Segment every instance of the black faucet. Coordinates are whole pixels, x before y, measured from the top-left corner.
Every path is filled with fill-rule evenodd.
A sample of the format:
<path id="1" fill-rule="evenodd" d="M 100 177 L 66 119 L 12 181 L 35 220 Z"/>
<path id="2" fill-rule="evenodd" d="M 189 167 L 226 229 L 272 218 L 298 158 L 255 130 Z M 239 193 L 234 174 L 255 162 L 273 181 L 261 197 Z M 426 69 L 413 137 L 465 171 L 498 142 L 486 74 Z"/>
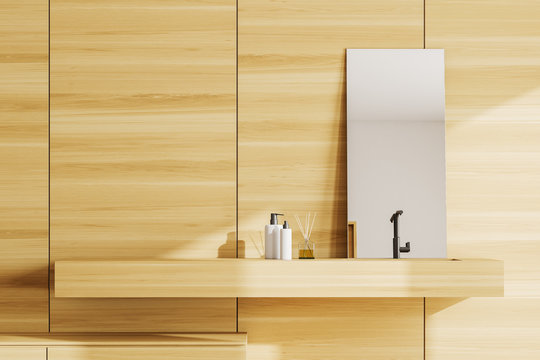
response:
<path id="1" fill-rule="evenodd" d="M 399 227 L 398 222 L 399 216 L 403 214 L 403 210 L 397 210 L 392 216 L 390 220 L 394 225 L 393 226 L 394 231 L 393 242 L 393 258 L 396 259 L 400 258 L 400 253 L 404 252 L 406 253 L 410 252 L 410 242 L 406 242 L 406 246 L 404 247 L 400 247 Z"/>

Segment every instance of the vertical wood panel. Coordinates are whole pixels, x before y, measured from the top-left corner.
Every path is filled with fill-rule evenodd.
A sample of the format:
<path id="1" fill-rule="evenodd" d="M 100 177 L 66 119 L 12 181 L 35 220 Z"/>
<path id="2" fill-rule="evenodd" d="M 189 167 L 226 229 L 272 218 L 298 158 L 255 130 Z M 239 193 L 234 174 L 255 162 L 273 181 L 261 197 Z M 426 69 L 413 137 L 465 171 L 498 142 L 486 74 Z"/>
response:
<path id="1" fill-rule="evenodd" d="M 325 1 L 301 0 L 268 1 L 261 0 L 239 0 L 238 67 L 238 200 L 239 250 L 239 256 L 263 257 L 264 225 L 269 222 L 269 212 L 284 212 L 293 228 L 293 250 L 301 237 L 293 217 L 297 212 L 301 217 L 309 211 L 318 213 L 313 235 L 316 246 L 316 257 L 346 257 L 347 248 L 345 48 L 421 48 L 423 43 L 423 15 L 422 1 L 412 0 L 360 1 L 352 0 Z M 239 330 L 249 332 L 248 358 L 257 359 L 316 359 L 341 358 L 386 359 L 390 356 L 402 359 L 420 359 L 422 352 L 421 305 L 401 300 L 367 300 L 287 299 L 281 300 L 239 299 Z M 396 331 L 390 328 L 388 314 L 392 315 Z"/>
<path id="2" fill-rule="evenodd" d="M 296 212 L 302 216 L 309 211 L 318 213 L 313 235 L 317 257 L 346 257 L 347 210 L 346 201 L 346 133 L 345 48 L 422 48 L 422 1 L 412 0 L 361 1 L 351 0 L 326 1 L 300 0 L 271 1 L 259 0 L 239 0 L 239 92 L 238 96 L 239 134 L 239 245 L 245 244 L 245 257 L 259 257 L 263 255 L 264 225 L 268 223 L 270 211 L 284 212 L 294 229 L 293 240 L 302 238 L 293 217 Z"/>
<path id="3" fill-rule="evenodd" d="M 7 332 L 47 331 L 48 325 L 48 174 L 48 43 L 47 0 L 3 0 L 0 6 L 0 122 L 0 331 Z"/>
<path id="4" fill-rule="evenodd" d="M 248 343 L 247 358 L 255 360 L 303 359 L 317 360 L 330 359 L 421 359 L 423 352 L 423 298 L 408 298 L 322 299 L 292 299 L 239 299 L 239 331 L 248 333 Z"/>
<path id="5" fill-rule="evenodd" d="M 235 0 L 187 1 L 157 0 L 145 1 L 93 0 L 89 1 L 51 0 L 51 261 L 62 259 L 125 259 L 234 257 L 235 205 L 235 70 Z M 235 299 L 195 300 L 166 300 L 126 299 L 121 302 L 106 300 L 59 300 L 52 297 L 52 331 L 230 331 L 235 329 Z"/>
<path id="6" fill-rule="evenodd" d="M 440 299 L 427 299 L 428 314 L 426 333 L 427 359 L 538 359 L 540 355 L 540 344 L 537 340 L 540 324 L 535 314 L 540 312 L 540 221 L 540 95 L 540 4 L 533 0 L 520 1 L 502 0 L 459 1 L 427 0 L 426 5 L 426 47 L 431 48 L 445 48 L 446 57 L 448 253 L 449 257 L 482 257 L 503 259 L 505 263 L 505 299 L 469 299 L 453 304 Z"/>

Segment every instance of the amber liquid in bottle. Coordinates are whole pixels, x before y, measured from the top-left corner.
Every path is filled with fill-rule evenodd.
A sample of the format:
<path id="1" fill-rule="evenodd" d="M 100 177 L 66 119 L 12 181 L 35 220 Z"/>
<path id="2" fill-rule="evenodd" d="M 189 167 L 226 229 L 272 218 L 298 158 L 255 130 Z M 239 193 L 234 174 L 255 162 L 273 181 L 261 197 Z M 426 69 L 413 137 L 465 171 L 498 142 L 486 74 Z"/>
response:
<path id="1" fill-rule="evenodd" d="M 300 249 L 299 252 L 299 259 L 314 259 L 314 254 L 312 249 Z"/>

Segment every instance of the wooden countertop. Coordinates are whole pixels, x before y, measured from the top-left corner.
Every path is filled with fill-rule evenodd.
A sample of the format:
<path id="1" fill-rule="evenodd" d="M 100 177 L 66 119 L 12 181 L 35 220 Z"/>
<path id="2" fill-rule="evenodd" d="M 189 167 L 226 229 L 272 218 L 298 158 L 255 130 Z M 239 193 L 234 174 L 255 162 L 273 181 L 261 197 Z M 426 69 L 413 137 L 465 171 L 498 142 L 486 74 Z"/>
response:
<path id="1" fill-rule="evenodd" d="M 55 297 L 102 297 L 107 298 L 144 297 L 495 297 L 504 295 L 504 276 L 503 261 L 484 259 L 339 259 L 295 260 L 290 261 L 255 259 L 210 259 L 204 260 L 141 261 L 56 261 L 55 266 Z"/>

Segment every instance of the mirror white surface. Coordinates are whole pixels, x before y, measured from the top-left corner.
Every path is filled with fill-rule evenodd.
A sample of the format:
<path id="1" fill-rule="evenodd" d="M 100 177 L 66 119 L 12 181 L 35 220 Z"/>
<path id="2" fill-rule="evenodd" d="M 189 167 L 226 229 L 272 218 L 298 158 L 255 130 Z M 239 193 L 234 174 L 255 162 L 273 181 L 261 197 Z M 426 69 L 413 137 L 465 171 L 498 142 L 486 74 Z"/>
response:
<path id="1" fill-rule="evenodd" d="M 401 254 L 401 258 L 446 258 L 446 192 L 444 50 L 408 49 L 347 49 L 347 97 L 348 221 L 356 221 L 357 242 L 356 258 L 391 258 L 393 253 L 393 225 L 390 221 L 392 214 L 398 210 L 404 210 L 399 220 L 399 232 L 402 247 L 409 241 L 411 245 L 411 252 Z"/>

